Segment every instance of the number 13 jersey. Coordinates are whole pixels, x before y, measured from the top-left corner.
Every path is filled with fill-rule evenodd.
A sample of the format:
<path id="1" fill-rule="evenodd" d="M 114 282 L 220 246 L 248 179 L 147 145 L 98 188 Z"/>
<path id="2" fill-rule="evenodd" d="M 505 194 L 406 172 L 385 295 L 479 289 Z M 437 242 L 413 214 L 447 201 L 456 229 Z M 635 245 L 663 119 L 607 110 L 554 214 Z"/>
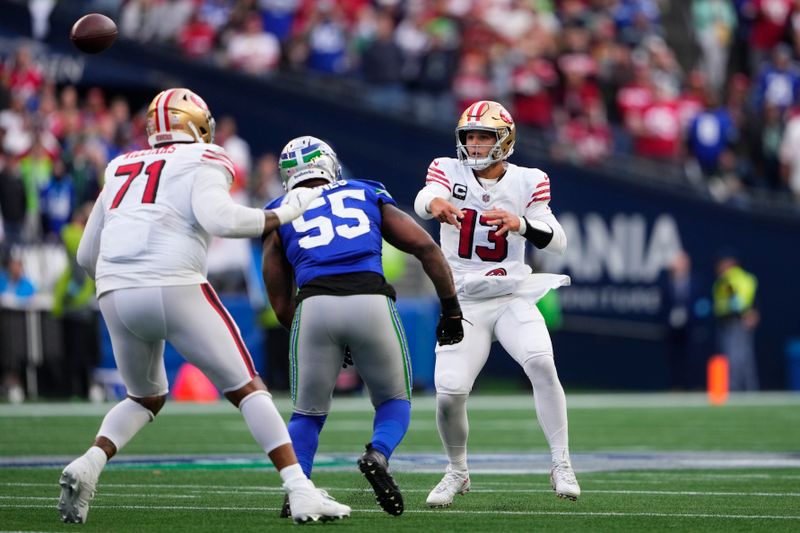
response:
<path id="1" fill-rule="evenodd" d="M 444 254 L 450 265 L 457 284 L 464 275 L 486 270 L 494 265 L 499 268 L 512 264 L 524 264 L 526 239 L 520 234 L 512 232 L 497 236 L 498 226 L 489 224 L 483 213 L 492 209 L 502 209 L 530 220 L 542 220 L 552 227 L 558 224 L 549 207 L 550 193 L 550 182 L 548 176 L 539 169 L 521 167 L 507 162 L 506 173 L 499 181 L 488 189 L 484 188 L 474 175 L 472 169 L 453 158 L 436 158 L 427 169 L 426 187 L 437 196 L 444 198 L 464 212 L 460 230 L 451 224 L 441 224 L 440 243 Z"/>

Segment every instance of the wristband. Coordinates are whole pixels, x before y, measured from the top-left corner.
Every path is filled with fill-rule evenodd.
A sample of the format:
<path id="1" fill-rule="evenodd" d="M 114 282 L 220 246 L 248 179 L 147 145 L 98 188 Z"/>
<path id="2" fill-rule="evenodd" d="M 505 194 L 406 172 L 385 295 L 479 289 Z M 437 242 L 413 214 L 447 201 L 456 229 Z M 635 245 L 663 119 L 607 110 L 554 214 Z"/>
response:
<path id="1" fill-rule="evenodd" d="M 554 234 L 553 230 L 550 226 L 543 222 L 536 220 L 532 222 L 527 220 L 524 216 L 520 218 L 525 221 L 526 230 L 523 236 L 535 246 L 536 248 L 541 249 L 545 248 L 551 241 Z"/>
<path id="2" fill-rule="evenodd" d="M 461 309 L 458 300 L 457 296 L 453 296 L 446 298 L 441 298 L 440 302 L 442 314 L 446 316 L 461 316 Z"/>

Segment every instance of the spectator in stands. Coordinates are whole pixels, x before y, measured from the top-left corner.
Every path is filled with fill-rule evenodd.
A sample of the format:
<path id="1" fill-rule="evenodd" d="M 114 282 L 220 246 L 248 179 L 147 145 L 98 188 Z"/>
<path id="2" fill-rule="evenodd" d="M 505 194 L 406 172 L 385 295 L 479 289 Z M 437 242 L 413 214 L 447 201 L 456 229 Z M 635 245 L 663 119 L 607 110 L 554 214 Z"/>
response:
<path id="1" fill-rule="evenodd" d="M 454 110 L 454 104 L 450 89 L 452 85 L 458 63 L 458 35 L 452 21 L 441 19 L 437 19 L 426 25 L 427 44 L 419 60 L 419 66 L 416 77 L 411 80 L 412 94 L 416 116 L 425 120 L 438 114 L 451 114 Z"/>
<path id="2" fill-rule="evenodd" d="M 339 3 L 331 0 L 321 0 L 314 3 L 313 10 L 306 22 L 303 31 L 307 41 L 309 51 L 306 65 L 310 70 L 327 74 L 344 74 L 348 69 L 347 46 L 348 42 L 347 25 L 343 10 Z"/>
<path id="3" fill-rule="evenodd" d="M 605 116 L 602 109 L 598 104 L 583 111 L 579 111 L 569 118 L 567 122 L 558 128 L 558 140 L 553 155 L 559 158 L 566 159 L 576 164 L 595 163 L 603 160 L 611 153 L 613 146 L 612 133 L 605 120 Z"/>
<path id="4" fill-rule="evenodd" d="M 687 133 L 687 145 L 689 154 L 699 166 L 703 174 L 707 178 L 718 171 L 720 158 L 724 150 L 733 146 L 737 139 L 738 133 L 734 124 L 733 119 L 727 109 L 719 105 L 719 100 L 715 91 L 709 89 L 706 94 L 705 109 L 690 122 Z"/>
<path id="5" fill-rule="evenodd" d="M 767 104 L 760 118 L 760 124 L 757 123 L 757 130 L 760 134 L 754 143 L 754 147 L 758 150 L 754 158 L 759 167 L 758 179 L 753 181 L 752 185 L 765 189 L 777 190 L 781 186 L 780 167 L 780 148 L 784 130 L 783 112 L 776 106 Z"/>
<path id="6" fill-rule="evenodd" d="M 746 206 L 748 202 L 747 196 L 744 186 L 743 177 L 745 174 L 742 163 L 736 153 L 730 149 L 726 149 L 721 152 L 717 169 L 710 177 L 708 181 L 708 189 L 711 196 L 716 200 L 723 203 L 727 202 L 737 204 L 742 206 Z"/>
<path id="7" fill-rule="evenodd" d="M 766 62 L 760 72 L 754 96 L 756 112 L 763 112 L 766 106 L 777 106 L 782 112 L 795 103 L 800 93 L 800 72 L 792 60 L 791 48 L 782 42 L 772 50 L 772 57 L 770 62 Z"/>
<path id="8" fill-rule="evenodd" d="M 42 86 L 44 79 L 41 69 L 34 61 L 30 47 L 25 46 L 21 46 L 16 49 L 13 62 L 5 74 L 6 80 L 11 93 L 20 97 L 27 104 L 31 104 L 35 103 L 38 92 Z"/>
<path id="9" fill-rule="evenodd" d="M 719 253 L 716 265 L 717 278 L 712 289 L 714 315 L 717 320 L 717 332 L 720 351 L 728 357 L 730 370 L 729 385 L 731 391 L 752 391 L 760 389 L 754 344 L 754 332 L 760 318 L 755 306 L 758 281 L 754 275 L 742 269 L 734 252 L 727 250 Z"/>
<path id="10" fill-rule="evenodd" d="M 230 115 L 223 115 L 217 124 L 215 132 L 215 144 L 224 147 L 233 162 L 235 173 L 235 179 L 232 189 L 234 192 L 246 186 L 246 181 L 251 169 L 252 163 L 250 146 L 248 142 L 238 135 L 238 128 L 236 120 Z"/>
<path id="11" fill-rule="evenodd" d="M 53 161 L 52 176 L 48 183 L 40 190 L 40 201 L 43 235 L 46 240 L 57 242 L 62 234 L 62 228 L 69 222 L 72 215 L 74 194 L 71 177 L 66 171 L 64 163 L 60 158 Z"/>
<path id="12" fill-rule="evenodd" d="M 0 212 L 2 216 L 4 231 L 4 239 L 0 248 L 0 263 L 4 263 L 9 253 L 14 246 L 22 242 L 26 210 L 26 201 L 25 188 L 16 162 L 0 150 Z"/>
<path id="13" fill-rule="evenodd" d="M 87 398 L 92 380 L 92 374 L 100 359 L 98 319 L 95 297 L 95 283 L 77 263 L 76 255 L 79 243 L 92 208 L 92 203 L 86 203 L 76 210 L 70 222 L 61 229 L 60 235 L 66 249 L 68 261 L 53 290 L 53 304 L 52 313 L 55 318 L 61 321 L 63 336 L 63 354 L 60 375 L 63 388 L 62 393 L 65 397 Z"/>
<path id="14" fill-rule="evenodd" d="M 226 52 L 226 58 L 228 63 L 232 68 L 244 71 L 251 74 L 262 75 L 270 73 L 277 67 L 280 56 L 280 44 L 277 38 L 273 35 L 264 31 L 262 19 L 258 13 L 250 13 L 247 17 L 241 30 L 235 31 L 228 41 Z"/>
<path id="15" fill-rule="evenodd" d="M 551 127 L 553 123 L 554 105 L 554 99 L 553 94 L 559 80 L 558 73 L 551 59 L 533 53 L 513 71 L 511 83 L 513 99 L 514 115 L 518 123 L 540 129 Z"/>
<path id="16" fill-rule="evenodd" d="M 285 192 L 280 175 L 276 153 L 269 152 L 260 156 L 257 160 L 253 174 L 249 181 L 250 191 L 250 205 L 253 207 L 262 207 L 268 203 L 273 199 L 283 195 Z"/>
<path id="17" fill-rule="evenodd" d="M 469 52 L 462 56 L 458 70 L 454 76 L 453 85 L 453 92 L 455 100 L 455 104 L 458 109 L 465 109 L 473 102 L 489 99 L 492 93 L 492 85 L 489 77 L 488 60 L 485 54 L 477 52 Z"/>
<path id="18" fill-rule="evenodd" d="M 781 177 L 785 186 L 792 194 L 797 201 L 800 201 L 800 108 L 796 107 L 791 110 L 788 118 L 779 151 L 779 159 L 781 166 Z"/>
<path id="19" fill-rule="evenodd" d="M 751 75 L 757 73 L 770 54 L 783 40 L 791 11 L 793 0 L 751 0 L 744 2 L 743 14 L 751 20 L 751 30 L 749 36 L 749 66 Z"/>
<path id="20" fill-rule="evenodd" d="M 728 60 L 728 55 L 737 25 L 736 14 L 730 0 L 694 0 L 692 6 L 692 13 L 693 25 L 696 38 L 702 52 L 702 66 L 712 89 L 718 92 L 724 85 Z"/>
<path id="21" fill-rule="evenodd" d="M 199 59 L 209 58 L 213 50 L 217 36 L 214 27 L 201 17 L 199 7 L 196 7 L 187 24 L 181 29 L 177 39 L 178 45 L 183 53 L 190 58 Z"/>
<path id="22" fill-rule="evenodd" d="M 376 32 L 373 39 L 366 45 L 361 58 L 361 69 L 364 79 L 369 86 L 367 99 L 374 108 L 391 111 L 399 111 L 405 99 L 402 75 L 404 59 L 401 49 L 395 42 L 393 37 L 395 25 L 392 16 L 386 12 L 378 12 L 377 17 Z"/>
<path id="23" fill-rule="evenodd" d="M 21 372 L 26 360 L 27 354 L 25 311 L 25 307 L 36 292 L 35 286 L 24 273 L 22 261 L 18 257 L 11 255 L 6 263 L 7 269 L 0 269 L 0 371 L 2 371 L 2 384 L 8 399 L 10 403 L 20 403 L 24 401 L 25 395 L 20 378 Z"/>
<path id="24" fill-rule="evenodd" d="M 675 100 L 675 96 L 669 84 L 655 84 L 653 88 L 653 101 L 644 107 L 638 120 L 633 123 L 634 147 L 636 154 L 657 159 L 674 160 L 679 153 L 681 134 L 680 119 Z"/>

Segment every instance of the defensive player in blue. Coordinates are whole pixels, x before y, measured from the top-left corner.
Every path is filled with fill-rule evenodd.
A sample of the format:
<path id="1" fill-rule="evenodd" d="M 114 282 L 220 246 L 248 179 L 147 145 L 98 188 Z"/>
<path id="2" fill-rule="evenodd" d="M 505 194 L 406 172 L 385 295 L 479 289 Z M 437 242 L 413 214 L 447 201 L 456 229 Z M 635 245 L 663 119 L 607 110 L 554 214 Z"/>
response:
<path id="1" fill-rule="evenodd" d="M 384 279 L 381 261 L 382 239 L 419 260 L 441 299 L 441 314 L 437 330 L 438 344 L 456 344 L 463 338 L 462 317 L 450 269 L 440 249 L 426 231 L 400 209 L 381 183 L 375 181 L 343 179 L 336 154 L 325 142 L 307 135 L 290 141 L 280 155 L 281 175 L 286 189 L 321 186 L 324 193 L 310 204 L 305 214 L 264 241 L 264 278 L 270 302 L 282 324 L 290 329 L 291 387 L 294 410 L 288 426 L 298 460 L 309 478 L 321 431 L 329 411 L 336 379 L 348 354 L 368 389 L 375 412 L 372 437 L 357 465 L 370 483 L 380 506 L 392 516 L 403 513 L 403 496 L 389 471 L 388 460 L 408 429 L 410 419 L 411 367 L 404 330 L 395 307 L 395 289 Z M 281 204 L 282 197 L 268 204 L 267 209 Z"/>

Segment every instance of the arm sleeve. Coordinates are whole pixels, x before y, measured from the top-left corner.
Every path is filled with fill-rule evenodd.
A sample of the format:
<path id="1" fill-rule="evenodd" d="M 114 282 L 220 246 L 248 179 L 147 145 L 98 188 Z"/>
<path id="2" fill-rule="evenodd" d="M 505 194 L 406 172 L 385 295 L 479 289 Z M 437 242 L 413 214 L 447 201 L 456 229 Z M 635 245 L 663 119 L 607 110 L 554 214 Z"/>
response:
<path id="1" fill-rule="evenodd" d="M 191 202 L 193 213 L 202 227 L 211 234 L 217 236 L 239 238 L 260 237 L 263 233 L 265 225 L 265 215 L 263 210 L 239 205 L 232 199 L 229 193 L 229 181 L 223 172 L 210 166 L 202 166 L 197 172 L 192 190 Z"/>
<path id="2" fill-rule="evenodd" d="M 77 251 L 76 258 L 78 263 L 86 272 L 90 278 L 95 279 L 96 264 L 99 255 L 101 234 L 104 226 L 104 219 L 105 211 L 102 200 L 102 193 L 95 203 L 88 219 Z"/>
<path id="3" fill-rule="evenodd" d="M 432 160 L 428 168 L 426 178 L 426 185 L 418 194 L 414 203 L 414 208 L 417 215 L 421 218 L 426 220 L 432 218 L 429 208 L 430 202 L 435 198 L 440 198 L 449 199 L 451 195 L 452 187 L 451 181 L 444 169 L 441 158 Z"/>
<path id="4" fill-rule="evenodd" d="M 550 180 L 545 174 L 542 179 L 533 190 L 525 213 L 526 225 L 526 229 L 530 230 L 540 229 L 547 230 L 541 225 L 544 224 L 552 230 L 552 237 L 546 245 L 540 248 L 545 251 L 559 255 L 563 254 L 566 250 L 567 242 L 566 236 L 562 227 L 550 209 L 549 204 L 551 194 L 550 189 Z"/>
<path id="5" fill-rule="evenodd" d="M 414 209 L 417 215 L 421 218 L 427 220 L 432 218 L 432 215 L 429 209 L 430 202 L 435 198 L 441 198 L 448 199 L 450 196 L 450 190 L 443 186 L 437 183 L 428 183 L 424 188 L 420 190 L 415 199 L 414 205 Z"/>
<path id="6" fill-rule="evenodd" d="M 545 251 L 559 255 L 563 254 L 566 249 L 567 241 L 565 233 L 562 227 L 556 218 L 552 213 L 548 213 L 533 218 L 526 214 L 525 218 L 527 223 L 527 231 L 535 231 L 537 228 L 541 230 L 546 230 L 543 225 L 545 225 L 552 230 L 552 237 L 546 245 L 540 248 Z M 525 235 L 528 238 L 527 232 Z"/>

